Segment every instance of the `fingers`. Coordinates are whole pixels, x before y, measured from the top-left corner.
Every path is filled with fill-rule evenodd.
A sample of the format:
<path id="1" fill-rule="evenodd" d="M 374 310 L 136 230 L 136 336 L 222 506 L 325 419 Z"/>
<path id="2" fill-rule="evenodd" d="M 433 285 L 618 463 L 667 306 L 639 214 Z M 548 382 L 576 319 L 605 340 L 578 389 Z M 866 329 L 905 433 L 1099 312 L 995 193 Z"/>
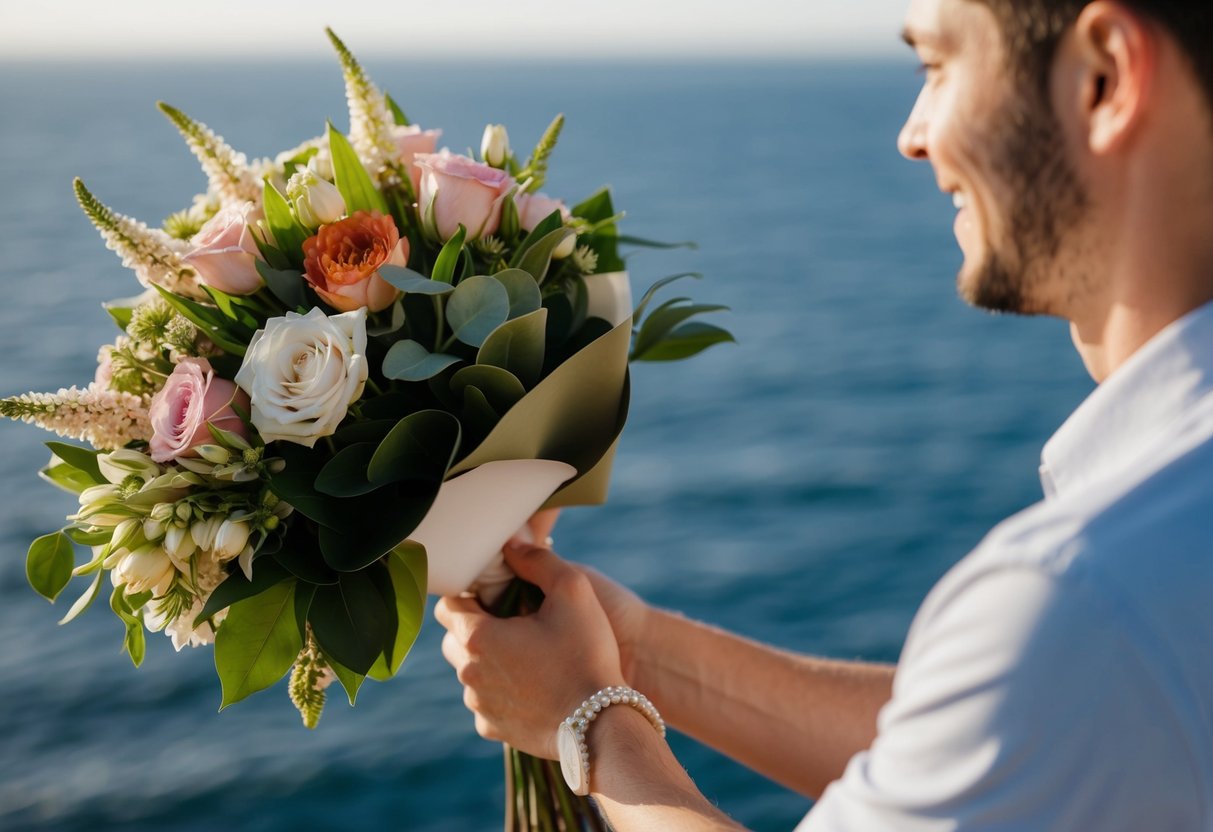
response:
<path id="1" fill-rule="evenodd" d="M 503 551 L 506 563 L 519 577 L 537 586 L 546 592 L 558 581 L 569 574 L 575 573 L 575 569 L 546 548 L 524 544 L 510 543 Z"/>
<path id="2" fill-rule="evenodd" d="M 528 522 L 534 541 L 542 545 L 548 540 L 559 517 L 560 509 L 548 509 L 537 512 Z M 547 541 L 546 545 L 550 548 L 551 544 Z"/>
<path id="3" fill-rule="evenodd" d="M 439 599 L 434 609 L 434 615 L 437 621 L 448 630 L 452 630 L 458 626 L 463 616 L 482 616 L 486 614 L 476 598 L 467 597 L 446 596 Z"/>

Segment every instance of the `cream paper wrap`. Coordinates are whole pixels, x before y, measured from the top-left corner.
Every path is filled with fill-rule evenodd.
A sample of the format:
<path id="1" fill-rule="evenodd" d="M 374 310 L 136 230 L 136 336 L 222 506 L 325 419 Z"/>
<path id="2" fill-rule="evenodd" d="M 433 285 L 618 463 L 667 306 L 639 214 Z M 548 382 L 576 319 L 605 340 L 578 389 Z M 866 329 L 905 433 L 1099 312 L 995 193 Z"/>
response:
<path id="1" fill-rule="evenodd" d="M 537 511 L 546 505 L 578 471 L 566 462 L 543 459 L 509 459 L 484 462 L 442 484 L 428 514 L 409 538 L 425 547 L 428 564 L 428 593 L 436 595 L 455 595 L 473 591 L 485 604 L 492 602 L 514 576 L 503 561 L 502 548 L 512 538 L 532 542 L 527 520 Z M 587 276 L 588 315 L 604 319 L 617 327 L 630 318 L 632 298 L 626 271 Z M 609 466 L 614 450 L 613 445 L 600 464 Z M 565 504 L 580 502 L 573 494 Z"/>

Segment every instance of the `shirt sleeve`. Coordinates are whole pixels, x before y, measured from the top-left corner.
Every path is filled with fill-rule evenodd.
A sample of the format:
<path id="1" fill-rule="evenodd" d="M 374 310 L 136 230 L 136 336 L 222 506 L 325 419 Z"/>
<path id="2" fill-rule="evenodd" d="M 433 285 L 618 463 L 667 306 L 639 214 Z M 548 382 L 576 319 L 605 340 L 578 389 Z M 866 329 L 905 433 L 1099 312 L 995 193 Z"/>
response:
<path id="1" fill-rule="evenodd" d="M 870 749 L 854 757 L 842 778 L 830 786 L 796 832 L 926 832 L 1056 830 L 1174 830 L 1203 828 L 1192 796 L 1201 792 L 1180 727 L 1129 630 L 1122 610 L 1079 578 L 1022 567 L 994 569 L 972 576 L 932 603 L 926 618 L 916 624 L 895 681 L 893 698 L 881 713 L 877 738 Z"/>

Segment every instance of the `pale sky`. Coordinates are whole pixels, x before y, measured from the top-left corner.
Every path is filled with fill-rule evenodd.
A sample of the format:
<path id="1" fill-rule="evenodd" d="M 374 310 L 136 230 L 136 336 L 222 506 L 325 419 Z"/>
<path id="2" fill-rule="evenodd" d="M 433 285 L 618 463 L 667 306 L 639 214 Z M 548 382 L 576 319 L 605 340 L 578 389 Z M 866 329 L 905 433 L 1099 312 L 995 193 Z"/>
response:
<path id="1" fill-rule="evenodd" d="M 359 56 L 381 58 L 495 56 L 546 58 L 635 56 L 652 58 L 721 57 L 811 58 L 817 56 L 898 54 L 901 21 L 907 0 L 655 0 L 426 0 L 151 0 L 0 0 L 0 61 L 31 58 L 128 59 L 171 56 L 200 57 L 219 54 L 244 58 L 327 55 L 329 48 L 322 29 L 329 24 Z"/>

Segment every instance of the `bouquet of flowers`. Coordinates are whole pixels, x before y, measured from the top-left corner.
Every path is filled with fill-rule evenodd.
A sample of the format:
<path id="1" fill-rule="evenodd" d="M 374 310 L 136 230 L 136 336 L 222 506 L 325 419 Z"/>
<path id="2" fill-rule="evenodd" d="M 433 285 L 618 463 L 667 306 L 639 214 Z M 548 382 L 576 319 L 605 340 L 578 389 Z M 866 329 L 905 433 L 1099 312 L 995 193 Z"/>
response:
<path id="1" fill-rule="evenodd" d="M 427 594 L 476 590 L 503 615 L 523 612 L 528 595 L 495 565 L 501 547 L 538 508 L 602 502 L 628 406 L 628 360 L 677 360 L 732 338 L 726 331 L 693 318 L 723 308 L 676 298 L 647 311 L 660 280 L 634 310 L 618 244 L 648 242 L 618 235 L 616 214 L 606 189 L 570 208 L 540 192 L 564 119 L 556 118 L 526 161 L 513 155 L 504 126 L 486 127 L 479 159 L 436 149 L 441 131 L 421 129 L 378 87 L 330 30 L 343 70 L 351 118 L 348 136 L 335 128 L 273 158 L 250 161 L 206 127 L 166 104 L 159 105 L 200 161 L 210 183 L 207 190 L 156 230 L 107 208 L 77 180 L 75 192 L 85 213 L 146 289 L 141 296 L 106 305 L 123 334 L 101 348 L 95 380 L 86 387 L 3 399 L 0 412 L 92 446 L 54 442 L 42 477 L 78 495 L 79 509 L 61 530 L 36 539 L 29 549 L 26 572 L 33 588 L 53 602 L 75 576 L 89 583 L 62 621 L 84 613 L 110 577 L 110 606 L 125 628 L 124 648 L 137 666 L 143 660 L 145 630 L 166 631 L 176 648 L 213 643 L 224 708 L 290 675 L 289 694 L 309 728 L 317 725 L 328 684 L 338 680 L 352 704 L 365 677 L 383 681 L 397 673 L 420 628 Z M 576 829 L 595 822 L 541 763 L 507 751 L 515 776 L 510 814 L 519 826 L 556 822 Z M 90 547 L 92 557 L 78 564 L 75 546 Z"/>

